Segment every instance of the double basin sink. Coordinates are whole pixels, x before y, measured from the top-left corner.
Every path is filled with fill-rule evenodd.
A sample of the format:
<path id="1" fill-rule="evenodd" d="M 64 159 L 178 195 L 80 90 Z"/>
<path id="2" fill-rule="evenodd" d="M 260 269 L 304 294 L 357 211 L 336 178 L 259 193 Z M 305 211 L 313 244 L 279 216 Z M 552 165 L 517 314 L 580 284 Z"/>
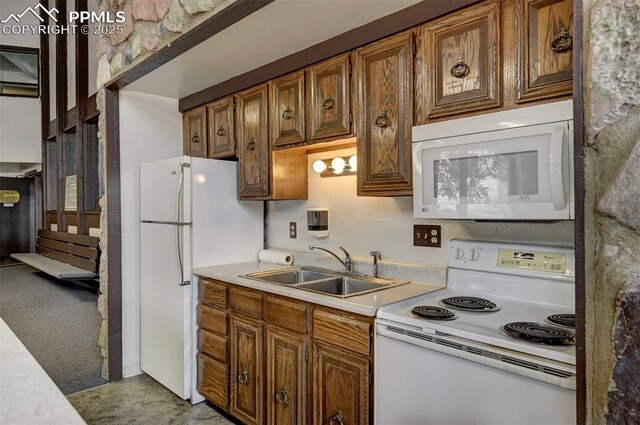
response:
<path id="1" fill-rule="evenodd" d="M 393 287 L 408 283 L 408 281 L 394 280 L 337 272 L 323 269 L 308 267 L 295 267 L 291 268 L 252 273 L 242 276 L 251 279 L 267 283 L 290 286 L 299 289 L 336 297 L 343 298 L 360 295 Z"/>

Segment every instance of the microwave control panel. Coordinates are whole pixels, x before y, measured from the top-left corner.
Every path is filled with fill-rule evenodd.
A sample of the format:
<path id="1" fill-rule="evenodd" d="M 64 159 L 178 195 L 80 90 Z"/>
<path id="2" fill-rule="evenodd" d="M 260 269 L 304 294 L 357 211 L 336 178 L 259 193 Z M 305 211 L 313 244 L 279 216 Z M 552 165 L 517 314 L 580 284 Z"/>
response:
<path id="1" fill-rule="evenodd" d="M 548 272 L 556 274 L 566 274 L 566 255 L 555 253 L 531 251 L 523 251 L 504 249 L 499 249 L 498 258 L 498 267 L 529 270 L 536 271 Z"/>

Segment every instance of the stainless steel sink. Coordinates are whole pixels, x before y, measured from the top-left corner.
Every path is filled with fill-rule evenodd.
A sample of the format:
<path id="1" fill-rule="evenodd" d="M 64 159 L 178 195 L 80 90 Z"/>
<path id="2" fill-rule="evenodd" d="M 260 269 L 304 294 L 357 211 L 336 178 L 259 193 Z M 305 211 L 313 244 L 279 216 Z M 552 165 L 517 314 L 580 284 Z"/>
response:
<path id="1" fill-rule="evenodd" d="M 285 285 L 299 289 L 336 297 L 344 298 L 369 293 L 404 284 L 410 282 L 349 274 L 322 269 L 307 267 L 297 267 L 253 273 L 241 276 L 266 283 Z"/>

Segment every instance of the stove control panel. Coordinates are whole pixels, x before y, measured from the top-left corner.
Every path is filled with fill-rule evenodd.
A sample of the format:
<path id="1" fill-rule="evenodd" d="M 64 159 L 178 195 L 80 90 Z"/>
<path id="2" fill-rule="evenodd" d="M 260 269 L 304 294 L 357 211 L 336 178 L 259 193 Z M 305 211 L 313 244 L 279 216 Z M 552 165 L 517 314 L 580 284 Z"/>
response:
<path id="1" fill-rule="evenodd" d="M 567 269 L 567 260 L 565 254 L 535 251 L 523 251 L 507 249 L 498 249 L 498 267 L 546 272 L 560 274 L 565 274 Z"/>

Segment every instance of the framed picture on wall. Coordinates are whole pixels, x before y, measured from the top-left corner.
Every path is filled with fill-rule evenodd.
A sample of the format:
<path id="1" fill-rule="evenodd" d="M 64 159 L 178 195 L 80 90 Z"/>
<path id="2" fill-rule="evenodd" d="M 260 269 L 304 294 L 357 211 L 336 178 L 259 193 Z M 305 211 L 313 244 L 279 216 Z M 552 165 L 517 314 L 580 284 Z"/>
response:
<path id="1" fill-rule="evenodd" d="M 4 45 L 0 45 L 0 96 L 7 96 L 39 98 L 39 49 Z"/>

